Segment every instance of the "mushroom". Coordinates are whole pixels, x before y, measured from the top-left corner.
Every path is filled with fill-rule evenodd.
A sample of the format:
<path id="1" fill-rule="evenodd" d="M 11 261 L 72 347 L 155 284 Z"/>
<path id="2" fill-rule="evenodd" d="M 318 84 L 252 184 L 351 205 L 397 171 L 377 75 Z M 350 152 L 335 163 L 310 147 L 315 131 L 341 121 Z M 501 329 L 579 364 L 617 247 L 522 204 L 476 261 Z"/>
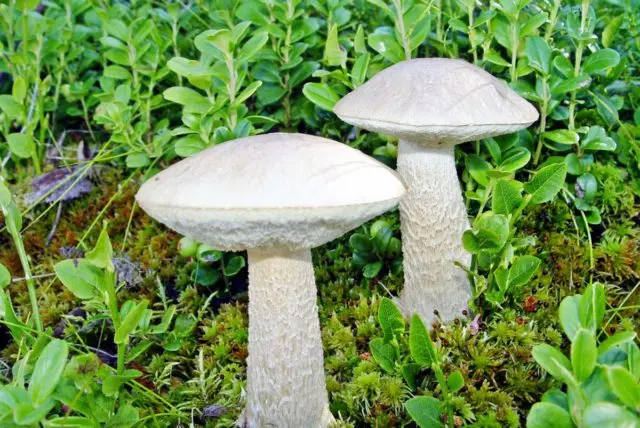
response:
<path id="1" fill-rule="evenodd" d="M 468 267 L 472 259 L 462 246 L 461 238 L 469 223 L 457 176 L 454 154 L 454 145 L 487 137 L 512 133 L 528 126 L 537 120 L 538 114 L 535 108 L 500 81 L 480 68 L 461 60 L 437 58 L 425 58 L 401 62 L 379 73 L 369 81 L 344 97 L 334 108 L 334 112 L 344 121 L 358 127 L 399 138 L 397 169 L 407 186 L 407 193 L 400 203 L 401 229 L 404 260 L 405 286 L 397 302 L 407 314 L 416 313 L 430 323 L 438 312 L 444 321 L 451 321 L 465 309 L 471 296 L 469 282 L 465 272 L 454 264 L 455 260 Z"/>
<path id="2" fill-rule="evenodd" d="M 249 350 L 247 376 L 247 404 L 243 417 L 247 427 L 326 427 L 334 420 L 329 410 L 323 365 L 323 353 L 316 300 L 317 296 L 310 249 L 328 242 L 395 206 L 406 189 L 394 171 L 349 146 L 322 138 L 299 134 L 277 133 L 244 138 L 214 146 L 193 157 L 182 160 L 147 181 L 135 196 L 141 207 L 154 218 L 184 235 L 222 250 L 248 250 L 249 271 Z"/>

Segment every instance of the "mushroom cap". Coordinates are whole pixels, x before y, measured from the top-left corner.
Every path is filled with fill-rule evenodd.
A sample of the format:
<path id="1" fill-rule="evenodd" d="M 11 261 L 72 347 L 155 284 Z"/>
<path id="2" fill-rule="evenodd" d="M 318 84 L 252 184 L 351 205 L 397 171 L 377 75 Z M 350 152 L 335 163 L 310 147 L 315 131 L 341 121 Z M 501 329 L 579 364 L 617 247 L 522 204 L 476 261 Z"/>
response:
<path id="1" fill-rule="evenodd" d="M 395 172 L 381 163 L 346 145 L 323 138 L 300 134 L 275 133 L 243 138 L 211 147 L 192 157 L 184 159 L 149 179 L 137 193 L 136 200 L 147 213 L 170 228 L 186 236 L 223 250 L 280 247 L 292 249 L 309 248 L 324 244 L 395 206 L 405 191 L 405 187 Z"/>
<path id="2" fill-rule="evenodd" d="M 455 144 L 487 137 L 511 133 L 526 127 L 538 120 L 538 112 L 533 106 L 499 80 L 479 67 L 462 60 L 439 58 L 423 58 L 401 62 L 378 73 L 369 81 L 344 97 L 334 108 L 334 112 L 344 121 L 358 127 L 426 145 Z"/>

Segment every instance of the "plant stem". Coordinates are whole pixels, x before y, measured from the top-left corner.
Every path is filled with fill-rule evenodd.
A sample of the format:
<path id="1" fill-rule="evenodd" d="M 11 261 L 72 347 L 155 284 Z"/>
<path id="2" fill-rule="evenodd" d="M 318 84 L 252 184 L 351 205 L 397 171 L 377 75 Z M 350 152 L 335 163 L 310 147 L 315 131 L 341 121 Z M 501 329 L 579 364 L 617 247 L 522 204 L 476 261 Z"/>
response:
<path id="1" fill-rule="evenodd" d="M 120 326 L 121 320 L 117 302 L 117 298 L 115 284 L 116 279 L 114 271 L 107 270 L 105 283 L 106 289 L 106 302 L 109 309 L 112 320 L 113 321 L 114 331 L 117 331 Z M 124 365 L 126 348 L 126 344 L 122 343 L 117 345 L 117 374 L 121 376 L 124 371 Z"/>
<path id="2" fill-rule="evenodd" d="M 545 131 L 548 106 L 549 98 L 549 94 L 547 77 L 545 76 L 542 81 L 543 100 L 540 113 L 540 122 L 538 136 L 538 141 L 535 154 L 534 153 L 533 164 L 536 167 L 540 158 L 543 142 L 543 134 Z"/>
<path id="3" fill-rule="evenodd" d="M 517 79 L 516 67 L 517 63 L 518 44 L 517 25 L 516 26 L 517 16 L 516 21 L 512 22 L 510 26 L 511 31 L 512 47 L 511 59 L 510 72 L 510 78 L 512 83 L 516 81 Z"/>
<path id="4" fill-rule="evenodd" d="M 584 42 L 580 40 L 576 49 L 574 67 L 574 76 L 578 76 L 581 71 L 581 63 L 584 46 Z M 571 91 L 571 98 L 569 106 L 569 129 L 575 129 L 575 118 L 576 96 L 577 95 L 576 91 Z M 580 33 L 582 34 L 586 28 L 586 21 L 590 4 L 590 0 L 582 0 Z"/>
<path id="5" fill-rule="evenodd" d="M 473 56 L 473 61 L 475 65 L 478 60 L 476 45 L 475 46 L 476 36 L 475 31 L 473 27 L 474 25 L 474 15 L 473 17 L 474 10 L 474 6 L 475 5 L 471 4 L 468 9 L 468 17 L 469 35 L 469 39 Z"/>
<path id="6" fill-rule="evenodd" d="M 443 399 L 447 409 L 447 426 L 452 428 L 455 426 L 454 419 L 453 410 L 450 403 L 450 395 L 447 383 L 443 372 L 438 361 L 432 364 L 432 368 L 435 374 L 441 388 L 442 389 Z"/>
<path id="7" fill-rule="evenodd" d="M 411 52 L 404 25 L 404 22 L 402 10 L 402 0 L 392 0 L 395 7 L 397 16 L 396 19 L 398 27 L 398 30 L 402 39 L 403 49 L 404 47 L 405 59 L 407 60 L 411 59 Z"/>
<path id="8" fill-rule="evenodd" d="M 557 17 L 558 11 L 562 0 L 555 0 L 551 11 L 550 16 L 546 30 L 544 39 L 548 42 L 550 40 L 557 21 Z"/>
<path id="9" fill-rule="evenodd" d="M 443 39 L 442 18 L 442 0 L 436 0 L 436 7 L 437 11 L 436 20 L 436 36 L 439 42 L 440 42 L 444 45 Z"/>
<path id="10" fill-rule="evenodd" d="M 33 318 L 38 332 L 41 333 L 43 329 L 39 313 L 39 309 L 37 301 L 37 297 L 35 285 L 31 272 L 29 263 L 22 239 L 18 231 L 18 233 L 12 236 L 19 255 L 20 261 L 25 275 L 30 303 L 32 308 Z"/>

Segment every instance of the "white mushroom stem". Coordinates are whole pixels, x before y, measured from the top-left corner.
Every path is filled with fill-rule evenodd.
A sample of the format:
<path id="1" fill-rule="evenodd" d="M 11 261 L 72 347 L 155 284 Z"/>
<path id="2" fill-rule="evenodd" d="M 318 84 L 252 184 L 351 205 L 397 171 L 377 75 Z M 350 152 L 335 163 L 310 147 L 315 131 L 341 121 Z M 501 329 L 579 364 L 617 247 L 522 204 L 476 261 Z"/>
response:
<path id="1" fill-rule="evenodd" d="M 400 139 L 398 153 L 397 169 L 409 189 L 400 203 L 400 210 L 405 284 L 398 301 L 406 314 L 418 313 L 425 322 L 431 323 L 435 319 L 434 310 L 438 311 L 445 322 L 461 316 L 471 296 L 470 285 L 465 272 L 453 263 L 457 261 L 466 266 L 470 266 L 471 256 L 462 247 L 462 234 L 470 227 L 456 171 L 453 145 L 429 147 Z"/>
<path id="2" fill-rule="evenodd" d="M 245 421 L 248 427 L 295 427 L 326 428 L 334 420 L 329 410 L 323 363 L 323 351 L 318 314 L 316 288 L 310 250 L 261 249 L 248 251 L 249 272 L 249 348 L 247 380 L 247 407 L 245 413 Z"/>

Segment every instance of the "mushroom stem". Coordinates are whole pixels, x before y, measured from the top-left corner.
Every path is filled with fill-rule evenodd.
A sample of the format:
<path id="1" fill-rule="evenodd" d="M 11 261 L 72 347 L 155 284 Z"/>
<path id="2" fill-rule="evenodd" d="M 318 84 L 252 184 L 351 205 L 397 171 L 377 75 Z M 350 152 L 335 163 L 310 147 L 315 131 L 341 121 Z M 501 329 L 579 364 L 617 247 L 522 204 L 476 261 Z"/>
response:
<path id="1" fill-rule="evenodd" d="M 462 247 L 462 234 L 470 227 L 456 171 L 453 145 L 448 144 L 436 147 L 430 147 L 403 140 L 399 141 L 397 168 L 408 189 L 400 204 L 402 243 L 404 262 L 404 288 L 398 300 L 405 313 L 410 314 L 417 313 L 426 322 L 430 323 L 435 320 L 435 309 L 445 322 L 461 315 L 471 297 L 470 285 L 465 272 L 453 262 L 458 261 L 465 266 L 470 266 L 471 256 Z"/>
<path id="2" fill-rule="evenodd" d="M 323 428 L 329 426 L 333 420 L 328 404 L 323 362 L 323 353 L 317 304 L 317 294 L 310 250 L 262 249 L 248 250 L 249 268 L 249 349 L 247 379 L 247 407 L 245 413 L 245 427 L 303 427 Z"/>

